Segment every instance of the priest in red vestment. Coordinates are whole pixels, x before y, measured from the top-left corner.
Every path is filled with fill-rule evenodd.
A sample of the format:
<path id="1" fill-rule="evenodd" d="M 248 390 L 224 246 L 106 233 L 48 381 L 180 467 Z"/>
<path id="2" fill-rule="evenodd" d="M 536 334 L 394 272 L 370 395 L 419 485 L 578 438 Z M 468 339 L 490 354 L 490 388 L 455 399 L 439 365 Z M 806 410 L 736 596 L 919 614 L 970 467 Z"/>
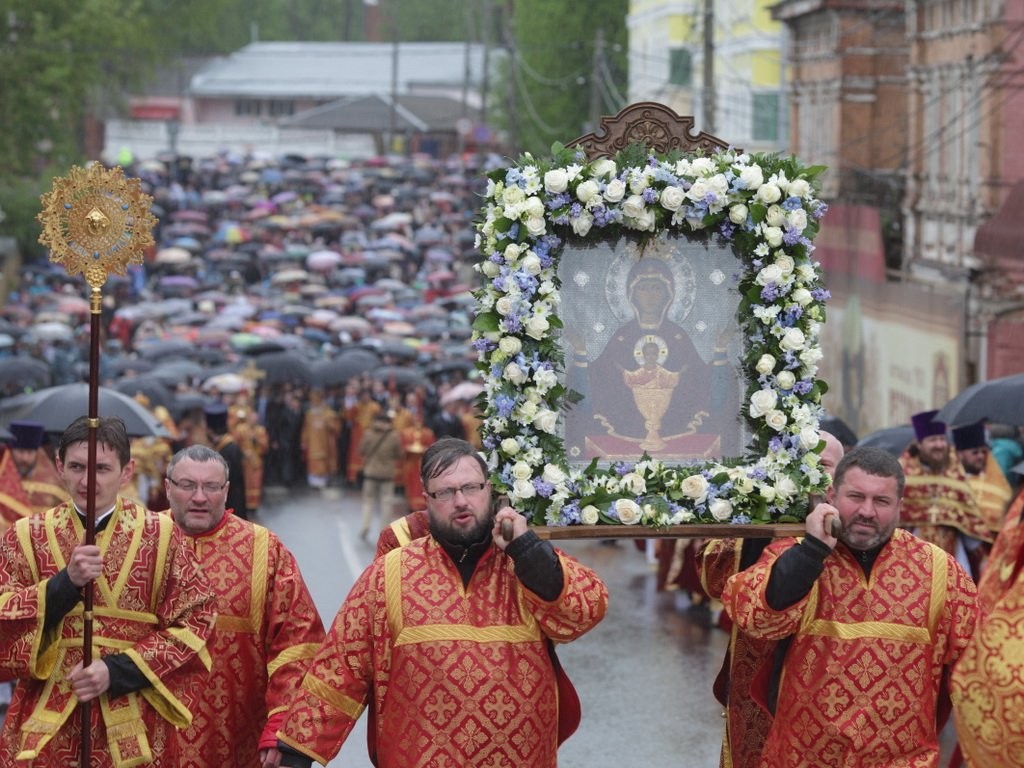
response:
<path id="1" fill-rule="evenodd" d="M 117 493 L 131 478 L 133 468 L 126 431 L 119 418 L 100 418 L 96 431 L 95 477 L 96 545 L 83 545 L 83 511 L 88 505 L 89 474 L 88 419 L 83 417 L 70 424 L 59 443 L 57 469 L 73 501 L 19 521 L 0 540 L 0 677 L 18 681 L 0 736 L 0 765 L 57 768 L 79 765 L 81 734 L 80 702 L 88 701 L 92 768 L 133 768 L 137 766 L 178 767 L 178 729 L 189 725 L 195 684 L 209 669 L 205 643 L 214 621 L 213 595 L 196 559 L 169 517 L 147 510 Z M 92 663 L 83 667 L 83 611 L 81 587 L 93 582 Z"/>
<path id="2" fill-rule="evenodd" d="M 43 512 L 69 499 L 68 494 L 59 476 L 53 460 L 43 445 L 45 438 L 44 425 L 35 421 L 16 420 L 9 423 L 9 430 L 12 434 L 11 455 L 21 477 L 21 485 L 27 496 L 30 508 L 35 512 Z"/>
<path id="3" fill-rule="evenodd" d="M 165 486 L 175 524 L 184 531 L 216 593 L 217 624 L 208 642 L 213 667 L 194 711 L 193 724 L 183 733 L 179 768 L 206 768 L 212 765 L 236 768 L 273 768 L 278 763 L 276 731 L 309 663 L 324 638 L 323 626 L 294 556 L 273 532 L 225 511 L 229 479 L 227 461 L 208 446 L 194 445 L 179 451 L 168 464 Z"/>
<path id="4" fill-rule="evenodd" d="M 560 716 L 569 703 L 559 696 L 557 675 L 549 644 L 572 641 L 598 624 L 607 609 L 607 590 L 596 574 L 528 530 L 526 519 L 507 506 L 494 513 L 486 464 L 467 441 L 447 437 L 432 445 L 424 455 L 422 469 L 431 533 L 375 560 L 357 580 L 311 666 L 279 732 L 283 766 L 309 766 L 312 760 L 325 764 L 336 755 L 363 710 L 369 709 L 368 737 L 371 761 L 379 768 L 424 768 L 431 766 L 510 768 L 552 768 L 556 763 Z M 500 532 L 503 519 L 513 523 L 513 540 L 505 541 Z"/>
<path id="5" fill-rule="evenodd" d="M 742 632 L 768 639 L 792 638 L 780 673 L 769 687 L 774 718 L 761 757 L 761 768 L 846 768 L 850 766 L 899 766 L 903 768 L 936 768 L 940 757 L 939 733 L 949 713 L 946 685 L 949 672 L 966 648 L 976 623 L 976 588 L 962 567 L 940 548 L 897 528 L 904 478 L 899 462 L 884 450 L 858 446 L 845 455 L 837 467 L 827 504 L 818 504 L 806 519 L 804 539 L 782 539 L 769 545 L 755 565 L 729 578 L 722 597 L 727 612 Z M 838 540 L 829 533 L 831 520 L 837 516 L 842 525 Z"/>

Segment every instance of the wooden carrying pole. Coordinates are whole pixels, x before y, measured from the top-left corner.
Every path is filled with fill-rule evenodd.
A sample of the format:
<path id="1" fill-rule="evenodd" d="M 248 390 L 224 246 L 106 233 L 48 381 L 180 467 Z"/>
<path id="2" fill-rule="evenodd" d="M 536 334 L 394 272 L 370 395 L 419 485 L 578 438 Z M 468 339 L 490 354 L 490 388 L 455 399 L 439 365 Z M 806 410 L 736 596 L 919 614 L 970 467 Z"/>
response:
<path id="1" fill-rule="evenodd" d="M 102 287 L 111 273 L 124 275 L 128 263 L 141 263 L 145 249 L 153 245 L 152 229 L 156 222 L 150 211 L 152 199 L 143 193 L 139 179 L 126 179 L 119 167 L 108 169 L 97 163 L 84 170 L 74 166 L 67 177 L 55 178 L 51 192 L 41 196 L 43 208 L 37 218 L 44 229 L 38 241 L 50 249 L 50 261 L 63 265 L 70 275 L 83 274 L 90 288 L 90 332 L 87 458 L 88 462 L 85 544 L 95 545 L 97 432 L 99 425 L 99 356 L 101 331 Z M 93 662 L 93 581 L 88 581 L 83 590 L 83 668 Z M 91 754 L 91 702 L 81 702 L 81 767 L 88 768 Z"/>

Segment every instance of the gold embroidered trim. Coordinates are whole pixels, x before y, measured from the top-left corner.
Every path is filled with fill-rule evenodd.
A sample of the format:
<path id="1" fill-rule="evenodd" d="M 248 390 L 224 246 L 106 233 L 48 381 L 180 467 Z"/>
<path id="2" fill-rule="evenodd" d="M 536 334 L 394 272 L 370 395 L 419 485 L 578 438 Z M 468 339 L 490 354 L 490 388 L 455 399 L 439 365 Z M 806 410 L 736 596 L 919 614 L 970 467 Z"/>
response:
<path id="1" fill-rule="evenodd" d="M 292 646 L 286 649 L 267 664 L 268 678 L 273 676 L 278 669 L 285 665 L 299 660 L 310 659 L 315 655 L 319 647 L 317 643 L 305 643 Z"/>
<path id="2" fill-rule="evenodd" d="M 517 643 L 533 642 L 539 639 L 538 628 L 519 625 L 478 626 L 466 625 L 440 624 L 442 625 L 427 625 L 404 628 L 393 640 L 394 647 L 426 642 L 463 641 L 478 643 L 496 642 Z"/>
<path id="3" fill-rule="evenodd" d="M 252 586 L 250 592 L 250 620 L 254 632 L 262 627 L 268 581 L 269 531 L 261 526 L 254 526 L 254 532 L 255 536 L 252 569 Z"/>
<path id="4" fill-rule="evenodd" d="M 308 675 L 303 679 L 302 687 L 334 709 L 341 712 L 353 720 L 357 720 L 365 707 L 363 703 L 341 694 L 331 685 Z"/>
<path id="5" fill-rule="evenodd" d="M 407 521 L 404 517 L 390 524 L 391 529 L 395 534 L 399 547 L 403 547 L 412 541 L 411 532 Z"/>

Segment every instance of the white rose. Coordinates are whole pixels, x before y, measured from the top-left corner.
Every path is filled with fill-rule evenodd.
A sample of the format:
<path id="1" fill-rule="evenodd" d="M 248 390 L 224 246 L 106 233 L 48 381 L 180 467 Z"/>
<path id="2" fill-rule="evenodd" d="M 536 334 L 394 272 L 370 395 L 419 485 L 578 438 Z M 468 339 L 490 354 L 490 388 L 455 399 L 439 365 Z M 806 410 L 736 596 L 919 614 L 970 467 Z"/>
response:
<path id="1" fill-rule="evenodd" d="M 542 217 L 530 217 L 525 221 L 526 229 L 530 235 L 535 238 L 542 236 L 546 230 L 546 220 Z"/>
<path id="2" fill-rule="evenodd" d="M 545 214 L 545 207 L 543 202 L 538 196 L 531 196 L 525 201 L 524 210 L 528 217 L 533 218 L 543 218 Z"/>
<path id="3" fill-rule="evenodd" d="M 759 493 L 760 495 L 765 501 L 770 503 L 774 501 L 776 497 L 776 492 L 774 486 L 761 486 Z"/>
<path id="4" fill-rule="evenodd" d="M 646 482 L 644 478 L 641 474 L 635 472 L 631 472 L 624 475 L 620 481 L 620 488 L 634 495 L 640 495 L 646 493 Z"/>
<path id="5" fill-rule="evenodd" d="M 608 182 L 605 189 L 604 196 L 605 200 L 611 203 L 616 203 L 622 200 L 626 192 L 626 185 L 621 179 L 613 179 Z"/>
<path id="6" fill-rule="evenodd" d="M 518 479 L 514 481 L 511 495 L 518 499 L 528 499 L 536 496 L 536 490 L 533 485 L 531 480 L 527 479 Z"/>
<path id="7" fill-rule="evenodd" d="M 649 186 L 649 177 L 644 173 L 634 173 L 630 174 L 629 183 L 629 189 L 632 194 L 639 195 Z"/>
<path id="8" fill-rule="evenodd" d="M 505 454 L 509 456 L 515 455 L 519 452 L 520 448 L 518 441 L 513 438 L 504 438 L 500 444 L 501 451 Z"/>
<path id="9" fill-rule="evenodd" d="M 598 183 L 592 179 L 588 179 L 580 184 L 576 189 L 576 196 L 579 201 L 586 204 L 592 200 L 596 196 L 600 194 L 600 187 Z"/>
<path id="10" fill-rule="evenodd" d="M 788 194 L 793 197 L 804 198 L 810 194 L 810 184 L 804 179 L 797 179 L 790 182 L 788 189 Z"/>
<path id="11" fill-rule="evenodd" d="M 754 490 L 754 482 L 748 475 L 740 475 L 733 479 L 733 486 L 736 491 L 742 495 L 748 495 Z"/>
<path id="12" fill-rule="evenodd" d="M 534 315 L 525 321 L 524 325 L 524 329 L 527 335 L 534 339 L 539 340 L 543 339 L 546 335 L 550 327 L 550 324 L 547 318 L 541 315 Z"/>
<path id="13" fill-rule="evenodd" d="M 496 277 L 500 272 L 500 267 L 495 263 L 489 260 L 482 261 L 481 270 L 484 275 L 490 278 Z"/>
<path id="14" fill-rule="evenodd" d="M 778 227 L 784 226 L 787 220 L 785 211 L 782 207 L 776 204 L 769 207 L 767 211 L 765 221 L 769 226 Z"/>
<path id="15" fill-rule="evenodd" d="M 790 298 L 801 307 L 806 307 L 813 301 L 813 297 L 810 291 L 802 287 L 796 289 L 790 294 Z"/>
<path id="16" fill-rule="evenodd" d="M 642 511 L 639 505 L 631 499 L 620 499 L 615 502 L 615 510 L 619 519 L 623 524 L 632 525 L 639 523 L 642 517 Z"/>
<path id="17" fill-rule="evenodd" d="M 571 219 L 571 226 L 575 234 L 581 237 L 585 237 L 591 229 L 593 224 L 593 215 L 584 209 L 579 216 Z"/>
<path id="18" fill-rule="evenodd" d="M 557 431 L 558 417 L 558 413 L 552 410 L 543 408 L 538 410 L 537 414 L 533 419 L 532 423 L 541 431 L 548 434 L 553 434 Z"/>
<path id="19" fill-rule="evenodd" d="M 637 218 L 643 213 L 646 208 L 643 198 L 638 195 L 631 195 L 622 202 L 622 210 L 624 215 L 630 218 Z"/>
<path id="20" fill-rule="evenodd" d="M 706 157 L 698 157 L 691 162 L 691 169 L 694 174 L 701 176 L 705 176 L 710 174 L 715 170 L 715 166 L 711 159 Z"/>
<path id="21" fill-rule="evenodd" d="M 781 432 L 785 427 L 788 422 L 788 418 L 784 412 L 780 410 L 771 410 L 765 417 L 765 422 L 769 427 L 777 432 Z"/>
<path id="22" fill-rule="evenodd" d="M 786 499 L 793 498 L 797 493 L 797 487 L 792 478 L 787 475 L 783 475 L 778 478 L 775 483 L 775 488 L 777 496 Z"/>
<path id="23" fill-rule="evenodd" d="M 798 328 L 787 328 L 780 341 L 780 345 L 783 350 L 793 352 L 797 352 L 803 349 L 806 343 L 806 339 L 803 331 Z"/>
<path id="24" fill-rule="evenodd" d="M 760 374 L 765 375 L 771 373 L 774 369 L 777 361 L 771 354 L 763 354 L 758 361 L 756 365 L 756 371 Z"/>
<path id="25" fill-rule="evenodd" d="M 563 484 L 567 478 L 566 474 L 561 468 L 556 465 L 548 463 L 544 467 L 542 474 L 542 479 L 549 484 L 556 486 Z"/>
<path id="26" fill-rule="evenodd" d="M 559 194 L 563 192 L 567 189 L 568 181 L 568 175 L 565 169 L 558 168 L 547 171 L 544 175 L 544 185 L 546 190 L 550 193 L 555 194 Z"/>
<path id="27" fill-rule="evenodd" d="M 542 266 L 540 258 L 530 250 L 521 261 L 521 268 L 528 274 L 534 276 L 538 275 L 542 271 Z"/>
<path id="28" fill-rule="evenodd" d="M 517 207 L 525 201 L 525 192 L 519 186 L 514 185 L 506 187 L 502 194 L 502 203 L 507 207 Z"/>
<path id="29" fill-rule="evenodd" d="M 495 304 L 495 308 L 498 313 L 504 316 L 509 315 L 513 310 L 513 301 L 511 297 L 507 296 L 501 296 Z"/>
<path id="30" fill-rule="evenodd" d="M 816 278 L 815 269 L 813 265 L 804 263 L 797 268 L 797 274 L 800 279 L 806 282 L 812 281 Z"/>
<path id="31" fill-rule="evenodd" d="M 783 242 L 783 231 L 779 227 L 763 226 L 762 231 L 765 240 L 771 248 L 775 248 L 780 246 Z"/>
<path id="32" fill-rule="evenodd" d="M 679 209 L 685 200 L 685 194 L 679 187 L 673 186 L 667 186 L 662 192 L 660 196 L 660 203 L 666 210 L 675 211 Z"/>
<path id="33" fill-rule="evenodd" d="M 742 204 L 737 204 L 730 207 L 729 214 L 729 218 L 731 222 L 738 225 L 742 225 L 746 223 L 748 215 L 748 209 L 746 205 Z"/>
<path id="34" fill-rule="evenodd" d="M 548 390 L 558 384 L 558 374 L 552 369 L 548 369 L 542 368 L 534 372 L 534 380 L 538 387 L 543 390 Z"/>
<path id="35" fill-rule="evenodd" d="M 687 497 L 691 499 L 696 503 L 702 503 L 707 499 L 708 481 L 702 474 L 695 474 L 687 477 L 680 483 L 680 491 Z"/>
<path id="36" fill-rule="evenodd" d="M 778 201 L 781 197 L 781 191 L 778 186 L 772 183 L 768 183 L 760 186 L 755 194 L 755 199 L 769 205 Z"/>
<path id="37" fill-rule="evenodd" d="M 508 356 L 512 356 L 516 355 L 521 351 L 522 343 L 519 338 L 512 336 L 503 336 L 498 343 L 498 347 L 501 352 Z"/>
<path id="38" fill-rule="evenodd" d="M 742 169 L 740 173 L 740 178 L 746 189 L 755 191 L 762 186 L 764 180 L 762 169 L 758 166 L 749 166 Z"/>
<path id="39" fill-rule="evenodd" d="M 803 232 L 807 226 L 807 213 L 802 208 L 790 211 L 787 216 L 787 220 L 790 227 L 798 232 Z"/>
<path id="40" fill-rule="evenodd" d="M 597 524 L 599 517 L 599 509 L 593 505 L 587 505 L 581 509 L 580 514 L 581 523 L 585 525 L 593 525 Z"/>
<path id="41" fill-rule="evenodd" d="M 519 405 L 518 412 L 524 423 L 532 423 L 533 418 L 537 415 L 538 407 L 535 402 L 527 401 Z"/>
<path id="42" fill-rule="evenodd" d="M 810 426 L 808 426 L 801 429 L 799 436 L 800 445 L 805 450 L 809 451 L 816 448 L 820 440 L 820 435 L 819 430 Z"/>
<path id="43" fill-rule="evenodd" d="M 788 370 L 785 370 L 776 375 L 776 380 L 779 387 L 784 390 L 791 390 L 796 382 L 796 378 L 792 371 Z"/>
<path id="44" fill-rule="evenodd" d="M 516 461 L 511 468 L 512 477 L 517 480 L 529 479 L 532 478 L 533 472 L 532 467 L 524 461 Z"/>
<path id="45" fill-rule="evenodd" d="M 709 507 L 710 515 L 717 521 L 722 522 L 726 522 L 732 517 L 733 507 L 729 501 L 720 498 L 712 501 Z"/>
<path id="46" fill-rule="evenodd" d="M 516 385 L 521 385 L 527 381 L 527 373 L 514 362 L 510 362 L 505 367 L 503 373 L 504 378 Z"/>
<path id="47" fill-rule="evenodd" d="M 822 350 L 818 347 L 810 348 L 800 353 L 799 358 L 802 364 L 809 367 L 815 365 L 820 362 L 823 356 Z"/>
<path id="48" fill-rule="evenodd" d="M 760 269 L 756 277 L 757 284 L 764 286 L 772 284 L 776 284 L 781 281 L 783 276 L 780 268 L 775 264 L 768 264 Z"/>
<path id="49" fill-rule="evenodd" d="M 795 266 L 795 262 L 791 256 L 783 252 L 777 252 L 775 256 L 775 264 L 783 275 L 787 276 L 793 273 Z"/>
<path id="50" fill-rule="evenodd" d="M 636 228 L 642 231 L 653 231 L 655 228 L 656 220 L 654 211 L 650 209 L 645 209 L 636 219 Z"/>
<path id="51" fill-rule="evenodd" d="M 778 400 L 778 395 L 776 391 L 771 389 L 761 389 L 751 395 L 749 409 L 749 413 L 752 418 L 760 418 L 776 408 Z"/>
<path id="52" fill-rule="evenodd" d="M 608 177 L 615 176 L 617 172 L 617 166 L 614 160 L 607 158 L 600 158 L 593 163 L 592 168 L 592 174 L 596 177 Z"/>

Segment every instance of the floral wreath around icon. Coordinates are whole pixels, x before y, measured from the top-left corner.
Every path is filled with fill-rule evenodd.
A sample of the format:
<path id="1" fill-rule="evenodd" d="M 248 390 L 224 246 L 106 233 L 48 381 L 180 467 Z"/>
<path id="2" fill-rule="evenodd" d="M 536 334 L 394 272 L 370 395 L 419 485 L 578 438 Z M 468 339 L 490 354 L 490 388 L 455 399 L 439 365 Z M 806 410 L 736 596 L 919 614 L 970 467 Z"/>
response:
<path id="1" fill-rule="evenodd" d="M 511 503 L 537 525 L 641 524 L 657 528 L 677 525 L 799 522 L 809 494 L 823 492 L 829 481 L 819 462 L 821 399 L 828 386 L 816 377 L 821 354 L 819 338 L 828 296 L 819 264 L 812 259 L 813 241 L 827 207 L 816 195 L 823 167 L 803 167 L 796 158 L 722 151 L 712 155 L 656 154 L 634 144 L 611 158 L 588 159 L 581 149 L 554 145 L 551 158 L 540 160 L 527 153 L 511 165 L 488 173 L 485 200 L 476 228 L 483 286 L 476 291 L 477 311 L 472 340 L 486 387 L 480 398 L 484 450 L 496 491 L 507 495 Z M 717 238 L 732 248 L 740 264 L 737 322 L 745 341 L 741 367 L 747 383 L 743 411 L 752 436 L 743 457 L 674 466 L 643 454 L 635 461 L 583 467 L 569 465 L 559 427 L 562 413 L 580 398 L 564 385 L 564 357 L 560 341 L 558 261 L 564 241 L 628 234 L 643 239 L 664 233 Z"/>

